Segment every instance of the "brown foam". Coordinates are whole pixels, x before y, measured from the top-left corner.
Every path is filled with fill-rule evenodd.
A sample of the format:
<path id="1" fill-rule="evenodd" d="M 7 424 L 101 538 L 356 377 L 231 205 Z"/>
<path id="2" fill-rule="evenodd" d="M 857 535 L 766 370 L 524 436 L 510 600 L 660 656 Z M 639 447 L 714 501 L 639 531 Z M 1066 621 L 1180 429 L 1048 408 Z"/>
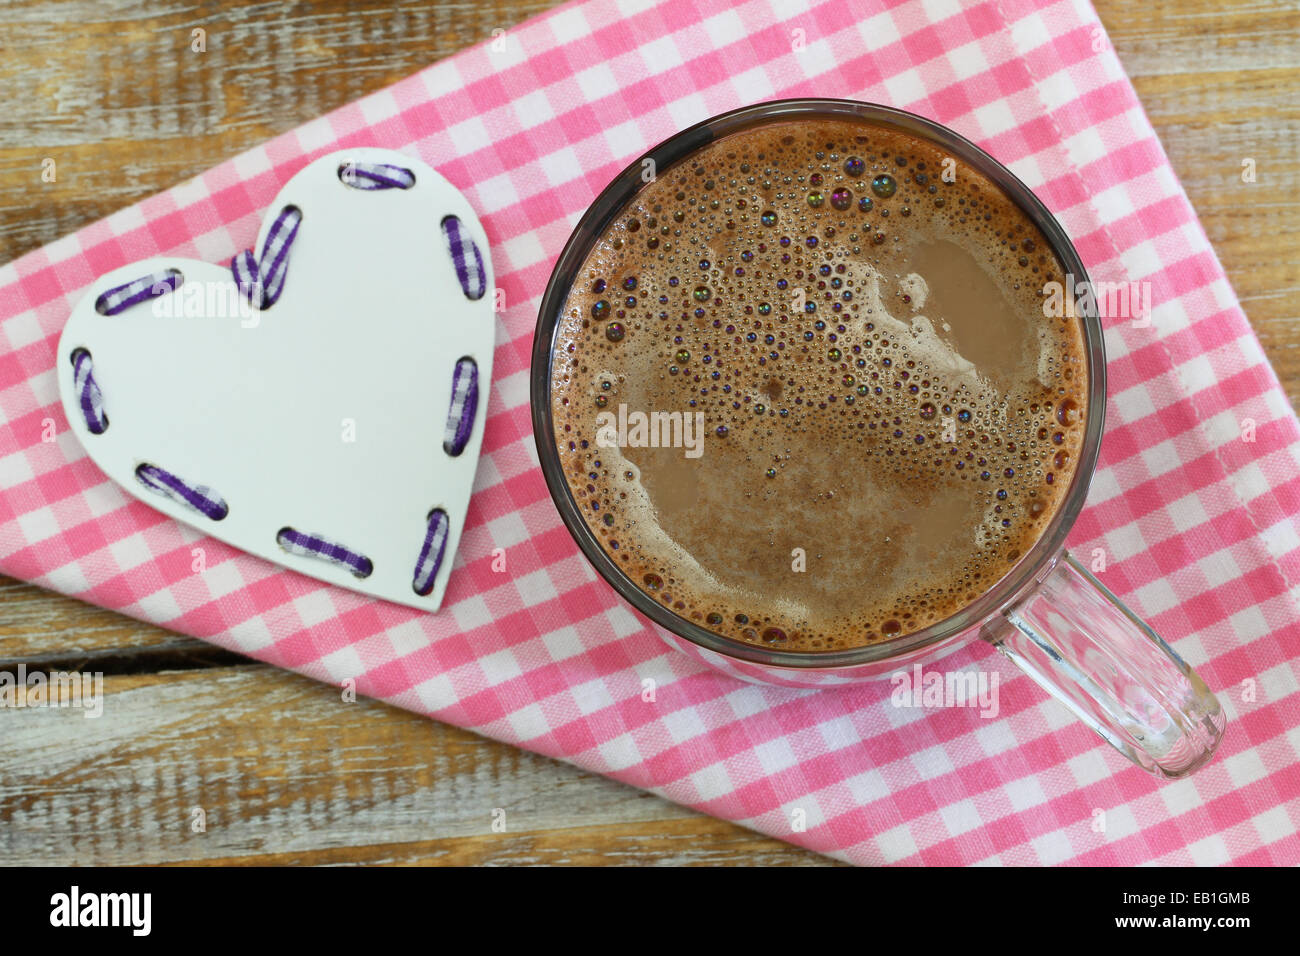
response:
<path id="1" fill-rule="evenodd" d="M 964 166 L 946 183 L 942 151 L 909 135 L 846 121 L 777 122 L 732 134 L 706 147 L 642 189 L 594 247 L 565 306 L 552 372 L 552 405 L 560 457 L 574 497 L 606 551 L 645 592 L 682 615 L 729 637 L 790 650 L 818 651 L 857 646 L 919 629 L 956 613 L 1003 574 L 1045 529 L 1070 482 L 1082 430 L 1087 388 L 1082 330 L 1075 319 L 1044 319 L 1040 289 L 1063 272 L 1044 238 L 996 187 Z M 682 449 L 598 446 L 598 414 L 617 414 L 620 404 L 629 411 L 703 414 L 702 455 L 690 458 Z M 897 192 L 885 199 L 870 189 L 873 176 L 888 172 Z M 848 209 L 835 208 L 831 194 L 842 186 L 853 193 Z M 797 287 L 817 311 L 795 311 Z M 860 177 L 844 169 L 849 156 L 864 160 Z"/>

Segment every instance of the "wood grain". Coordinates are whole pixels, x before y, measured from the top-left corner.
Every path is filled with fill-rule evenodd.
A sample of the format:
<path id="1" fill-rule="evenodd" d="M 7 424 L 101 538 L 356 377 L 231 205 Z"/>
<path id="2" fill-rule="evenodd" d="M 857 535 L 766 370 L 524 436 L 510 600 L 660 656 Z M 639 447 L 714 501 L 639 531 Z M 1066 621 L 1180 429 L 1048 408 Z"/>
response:
<path id="1" fill-rule="evenodd" d="M 822 858 L 565 765 L 373 702 L 343 703 L 335 690 L 74 600 L 0 577 L 0 667 L 86 668 L 106 674 L 105 715 L 90 721 L 74 710 L 0 708 L 0 846 L 11 863 L 137 862 L 483 864 L 821 864 Z M 107 4 L 15 0 L 0 7 L 0 260 L 5 262 L 469 45 L 553 5 L 550 0 L 381 3 L 377 0 L 280 3 L 159 0 Z M 1165 0 L 1144 4 L 1104 0 L 1096 8 L 1294 405 L 1300 396 L 1300 65 L 1300 11 L 1295 3 L 1255 0 L 1227 7 L 1216 0 Z M 1255 158 L 1259 181 L 1240 183 L 1241 159 Z M 206 832 L 191 832 L 191 810 L 206 810 Z M 41 162 L 55 159 L 58 181 L 42 183 Z M 195 28 L 207 30 L 205 54 L 190 50 Z M 490 829 L 494 808 L 506 810 L 506 832 Z"/>
<path id="2" fill-rule="evenodd" d="M 1097 3 L 1100 16 L 1261 342 L 1295 409 L 1300 398 L 1300 191 L 1300 4 L 1272 2 L 1217 3 L 1197 1 L 1154 4 Z M 1242 159 L 1255 159 L 1257 179 L 1252 185 L 1241 182 Z"/>
<path id="3" fill-rule="evenodd" d="M 4 711 L 5 750 L 0 777 L 0 849 L 8 863 L 122 864 L 209 861 L 228 863 L 556 863 L 691 864 L 743 859 L 754 863 L 831 862 L 596 775 L 365 699 L 345 703 L 340 692 L 296 675 L 258 665 L 105 678 L 102 716 L 88 719 L 80 709 L 29 708 Z"/>

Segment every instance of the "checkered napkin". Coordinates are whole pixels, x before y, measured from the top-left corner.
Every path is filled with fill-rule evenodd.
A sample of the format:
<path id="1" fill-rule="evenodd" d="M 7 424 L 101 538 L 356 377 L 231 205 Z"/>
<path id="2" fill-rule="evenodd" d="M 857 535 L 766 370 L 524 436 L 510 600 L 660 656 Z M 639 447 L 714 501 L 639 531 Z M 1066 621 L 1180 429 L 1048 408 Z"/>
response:
<path id="1" fill-rule="evenodd" d="M 361 693 L 581 766 L 772 835 L 855 863 L 1300 863 L 1300 591 L 1300 428 L 1087 0 L 869 2 L 758 0 L 737 4 L 595 0 L 559 8 L 0 268 L 0 571 L 335 684 L 352 677 Z M 822 692 L 759 688 L 719 675 L 666 647 L 590 569 L 558 519 L 537 464 L 529 420 L 528 361 L 538 304 L 556 255 L 589 202 L 632 159 L 681 128 L 733 107 L 788 95 L 845 97 L 890 104 L 932 117 L 978 142 L 1037 191 L 1075 240 L 1094 280 L 1151 282 L 1155 305 L 1150 326 L 1114 319 L 1107 331 L 1111 401 L 1101 466 L 1070 543 L 1085 556 L 1100 547 L 1109 559 L 1102 579 L 1158 628 L 1218 693 L 1231 715 L 1220 755 L 1191 779 L 1163 784 L 1132 767 L 981 642 L 943 659 L 942 668 L 1000 673 L 1000 713 L 892 706 L 890 681 Z M 55 345 L 71 308 L 97 275 L 136 259 L 167 253 L 221 263 L 252 243 L 277 189 L 314 156 L 345 146 L 388 146 L 422 157 L 466 193 L 484 220 L 504 301 L 477 486 L 442 612 L 430 615 L 337 589 L 231 549 L 130 498 L 91 462 L 65 424 L 56 386 Z M 193 546 L 206 548 L 208 570 L 191 572 Z M 41 442 L 43 419 L 60 423 L 57 441 Z M 504 549 L 506 571 L 494 571 L 494 549 Z"/>

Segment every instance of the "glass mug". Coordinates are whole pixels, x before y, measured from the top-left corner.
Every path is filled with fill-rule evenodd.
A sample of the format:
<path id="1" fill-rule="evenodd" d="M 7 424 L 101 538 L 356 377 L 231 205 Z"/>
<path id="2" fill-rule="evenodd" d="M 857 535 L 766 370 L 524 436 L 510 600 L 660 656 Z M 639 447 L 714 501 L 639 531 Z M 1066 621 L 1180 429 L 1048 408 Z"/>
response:
<path id="1" fill-rule="evenodd" d="M 976 638 L 990 642 L 1108 743 L 1149 772 L 1171 778 L 1187 775 L 1210 759 L 1222 736 L 1226 719 L 1219 702 L 1187 664 L 1156 634 L 1064 549 L 1064 539 L 1082 508 L 1097 459 L 1104 423 L 1106 390 L 1103 330 L 1095 307 L 1085 298 L 1078 306 L 1084 326 L 1090 390 L 1079 461 L 1065 499 L 1041 536 L 1005 575 L 961 611 L 922 630 L 862 647 L 827 652 L 795 652 L 764 648 L 717 635 L 647 596 L 608 556 L 583 519 L 560 465 L 551 410 L 551 375 L 554 340 L 568 294 L 593 244 L 642 186 L 646 167 L 662 173 L 716 138 L 752 125 L 779 120 L 847 119 L 902 131 L 939 145 L 946 154 L 976 170 L 1002 190 L 1039 229 L 1076 285 L 1087 280 L 1086 271 L 1066 233 L 1036 196 L 1000 163 L 958 134 L 922 117 L 878 105 L 834 99 L 796 99 L 763 103 L 722 114 L 676 134 L 632 163 L 602 192 L 578 224 L 556 264 L 541 304 L 531 363 L 531 400 L 534 434 L 545 479 L 564 524 L 596 571 L 672 645 L 711 667 L 752 682 L 795 687 L 825 688 L 883 677 L 932 659 Z"/>

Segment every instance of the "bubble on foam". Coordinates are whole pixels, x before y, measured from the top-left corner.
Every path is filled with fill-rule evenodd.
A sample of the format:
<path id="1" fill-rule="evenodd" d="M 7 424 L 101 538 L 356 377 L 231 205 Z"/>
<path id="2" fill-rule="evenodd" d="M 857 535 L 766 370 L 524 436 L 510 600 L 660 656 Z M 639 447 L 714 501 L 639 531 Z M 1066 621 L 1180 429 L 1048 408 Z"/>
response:
<path id="1" fill-rule="evenodd" d="M 1036 374 L 1038 382 L 1045 387 L 1052 387 L 1054 378 L 1053 365 L 1055 364 L 1052 331 L 1045 322 L 1037 327 L 1036 332 L 1038 343 L 1038 353 L 1036 365 Z"/>
<path id="2" fill-rule="evenodd" d="M 936 331 L 930 319 L 924 315 L 918 315 L 913 317 L 908 329 L 917 357 L 926 361 L 940 374 L 946 374 L 952 381 L 970 386 L 982 399 L 991 400 L 993 396 L 981 394 L 990 391 L 988 384 L 975 365 L 965 358 Z"/>
<path id="3" fill-rule="evenodd" d="M 900 288 L 910 299 L 913 313 L 924 309 L 929 293 L 929 287 L 927 282 L 920 274 L 913 272 L 902 277 L 899 282 Z"/>

